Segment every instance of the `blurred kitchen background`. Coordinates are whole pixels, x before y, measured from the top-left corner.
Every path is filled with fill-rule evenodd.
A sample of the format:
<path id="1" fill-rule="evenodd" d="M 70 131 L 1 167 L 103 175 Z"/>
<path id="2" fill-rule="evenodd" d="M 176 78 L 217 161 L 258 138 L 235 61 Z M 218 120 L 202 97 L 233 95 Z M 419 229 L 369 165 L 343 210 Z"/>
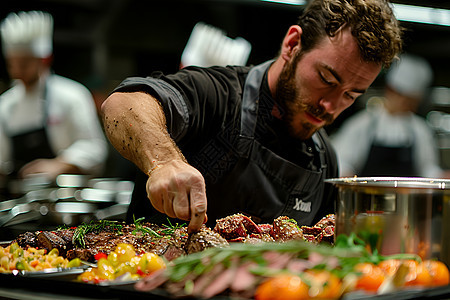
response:
<path id="1" fill-rule="evenodd" d="M 288 27 L 295 22 L 306 1 L 300 0 L 166 0 L 162 1 L 150 0 L 17 0 L 3 2 L 0 8 L 0 18 L 3 19 L 8 13 L 23 10 L 45 10 L 53 15 L 55 24 L 54 43 L 54 69 L 56 73 L 79 81 L 87 86 L 95 95 L 99 105 L 107 94 L 125 77 L 139 75 L 149 75 L 152 71 L 175 72 L 180 66 L 181 56 L 195 24 L 203 22 L 221 29 L 230 38 L 242 37 L 252 45 L 247 64 L 258 64 L 277 55 L 280 43 Z M 432 0 L 410 0 L 406 1 L 396 0 L 394 4 L 399 18 L 407 29 L 405 37 L 405 51 L 422 56 L 429 61 L 435 72 L 433 84 L 434 90 L 419 114 L 429 119 L 439 136 L 442 149 L 450 148 L 450 95 L 450 5 L 450 1 Z M 328 131 L 333 132 L 350 115 L 365 106 L 364 97 L 341 116 Z M 0 93 L 8 87 L 9 80 L 1 57 L 0 64 Z M 373 91 L 369 92 L 366 98 L 377 91 L 382 82 L 383 72 L 373 85 Z M 450 157 L 442 159 L 446 167 L 450 167 Z M 418 11 L 418 7 L 427 9 Z"/>
<path id="2" fill-rule="evenodd" d="M 0 19 L 4 18 L 11 12 L 41 10 L 51 13 L 54 19 L 54 71 L 58 74 L 79 81 L 88 87 L 94 95 L 98 107 L 117 84 L 128 76 L 147 76 L 153 71 L 174 72 L 180 68 L 182 54 L 196 23 L 201 22 L 220 28 L 230 38 L 242 37 L 252 45 L 247 64 L 258 64 L 276 56 L 282 39 L 290 25 L 294 24 L 306 1 L 296 0 L 273 1 L 253 0 L 61 0 L 16 0 L 2 2 L 0 9 Z M 428 60 L 435 73 L 432 92 L 418 114 L 426 118 L 435 131 L 438 138 L 443 168 L 450 168 L 450 1 L 434 0 L 421 1 L 411 0 L 407 1 L 394 1 L 396 12 L 407 31 L 405 35 L 405 50 L 410 53 L 420 55 Z M 81 178 L 64 177 L 70 182 L 59 185 L 59 195 L 55 195 L 58 190 L 49 190 L 49 195 L 34 195 L 35 199 L 66 199 L 81 198 L 97 205 L 93 210 L 98 210 L 99 204 L 113 194 L 116 204 L 126 204 L 133 184 L 124 180 L 125 189 L 119 191 L 115 190 L 105 197 L 103 191 L 110 181 L 97 180 L 80 186 L 76 181 Z M 373 85 L 370 91 L 345 112 L 327 130 L 332 133 L 351 115 L 365 107 L 367 100 L 381 91 L 384 73 L 382 72 Z M 0 56 L 0 93 L 8 88 L 10 81 L 6 72 L 4 58 Z M 75 224 L 86 220 L 72 219 L 59 219 L 58 223 Z M 108 213 L 115 215 L 114 211 L 102 211 L 106 214 L 98 217 L 106 218 Z M 64 209 L 57 215 L 64 218 Z M 106 172 L 105 177 L 114 177 Z M 83 195 L 82 188 L 87 188 Z M 120 209 L 119 214 L 125 211 Z"/>

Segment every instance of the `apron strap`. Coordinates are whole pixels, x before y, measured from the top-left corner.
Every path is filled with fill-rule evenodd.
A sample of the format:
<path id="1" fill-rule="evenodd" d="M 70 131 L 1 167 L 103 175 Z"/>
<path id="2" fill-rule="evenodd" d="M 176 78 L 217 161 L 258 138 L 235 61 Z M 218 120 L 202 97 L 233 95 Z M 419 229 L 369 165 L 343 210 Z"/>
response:
<path id="1" fill-rule="evenodd" d="M 320 161 L 322 171 L 323 170 L 327 168 L 326 157 L 324 141 L 322 139 L 321 135 L 317 132 L 313 134 L 312 139 L 315 145 L 317 152 L 318 150 Z"/>
<path id="2" fill-rule="evenodd" d="M 265 73 L 274 60 L 270 60 L 251 69 L 246 79 L 243 92 L 241 115 L 241 125 L 240 136 L 237 148 L 238 153 L 243 157 L 247 158 L 248 157 L 252 147 L 252 143 L 256 127 L 259 102 L 260 87 Z"/>

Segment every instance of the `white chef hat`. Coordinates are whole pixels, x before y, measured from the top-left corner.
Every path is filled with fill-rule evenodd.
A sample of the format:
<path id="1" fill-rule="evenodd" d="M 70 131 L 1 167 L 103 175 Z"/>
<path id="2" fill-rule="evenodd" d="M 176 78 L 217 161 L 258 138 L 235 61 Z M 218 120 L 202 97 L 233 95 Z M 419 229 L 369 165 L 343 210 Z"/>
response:
<path id="1" fill-rule="evenodd" d="M 428 62 L 424 59 L 415 55 L 403 54 L 398 61 L 393 63 L 386 77 L 386 82 L 388 86 L 400 93 L 408 96 L 417 97 L 422 97 L 430 86 L 433 78 L 433 72 Z"/>
<path id="2" fill-rule="evenodd" d="M 245 65 L 251 52 L 251 44 L 243 38 L 239 37 L 233 39 L 229 37 L 220 29 L 199 21 L 194 27 L 185 48 L 182 53 L 181 62 L 182 67 L 193 65 L 206 67 L 216 65 L 220 65 L 224 66 L 229 65 Z"/>
<path id="3" fill-rule="evenodd" d="M 47 13 L 39 11 L 32 11 L 28 12 L 10 13 L 3 21 L 0 26 L 3 48 L 3 52 L 6 54 L 24 52 L 40 58 L 48 58 L 52 53 L 53 23 L 53 19 L 51 15 Z"/>

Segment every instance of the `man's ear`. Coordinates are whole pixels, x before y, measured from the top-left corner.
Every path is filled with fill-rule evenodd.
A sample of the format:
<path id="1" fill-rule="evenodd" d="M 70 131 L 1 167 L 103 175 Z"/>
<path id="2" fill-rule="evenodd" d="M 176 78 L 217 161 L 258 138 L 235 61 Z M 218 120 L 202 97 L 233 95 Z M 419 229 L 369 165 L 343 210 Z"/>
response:
<path id="1" fill-rule="evenodd" d="M 299 25 L 294 25 L 289 28 L 287 33 L 283 40 L 281 50 L 281 56 L 284 60 L 289 61 L 297 51 L 299 51 L 301 47 L 301 41 L 302 29 Z"/>

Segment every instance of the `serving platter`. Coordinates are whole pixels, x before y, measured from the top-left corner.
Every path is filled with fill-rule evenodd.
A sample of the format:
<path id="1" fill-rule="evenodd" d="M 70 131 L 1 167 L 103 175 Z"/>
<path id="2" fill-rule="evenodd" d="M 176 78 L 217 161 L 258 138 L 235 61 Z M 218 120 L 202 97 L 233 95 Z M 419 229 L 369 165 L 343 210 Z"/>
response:
<path id="1" fill-rule="evenodd" d="M 143 292 L 135 290 L 134 283 L 128 282 L 121 284 L 97 285 L 78 282 L 63 277 L 29 276 L 16 276 L 9 274 L 0 274 L 0 297 L 3 290 L 13 291 L 16 294 L 29 294 L 31 291 L 35 296 L 43 295 L 50 296 L 55 299 L 70 296 L 80 299 L 131 299 L 135 300 L 140 299 L 176 299 L 163 290 L 159 289 L 149 292 Z M 394 299 L 398 300 L 407 299 L 450 299 L 450 286 L 441 287 L 426 289 L 416 289 L 400 291 L 384 295 L 371 295 L 361 292 L 355 292 L 349 293 L 343 296 L 342 300 L 382 299 L 380 300 Z M 228 296 L 217 296 L 210 299 L 218 300 L 227 299 L 236 299 Z"/>
<path id="2" fill-rule="evenodd" d="M 172 299 L 165 291 L 160 290 L 149 293 L 136 291 L 134 288 L 134 282 L 124 282 L 121 284 L 106 284 L 99 285 L 91 284 L 75 281 L 76 275 L 71 273 L 69 276 L 15 276 L 11 274 L 0 273 L 0 298 L 7 293 L 12 293 L 19 296 L 22 295 L 26 296 L 32 294 L 38 297 L 48 297 L 52 299 L 63 299 L 69 296 L 73 299 L 77 296 L 77 299 L 131 299 L 135 300 L 140 299 Z M 19 299 L 26 299 L 24 298 L 16 298 Z"/>
<path id="3" fill-rule="evenodd" d="M 65 278 L 69 280 L 76 279 L 77 276 L 82 273 L 86 270 L 86 265 L 81 267 L 71 268 L 50 268 L 39 271 L 30 271 L 18 270 L 14 270 L 10 273 L 6 273 L 14 276 L 34 277 L 53 278 Z"/>

